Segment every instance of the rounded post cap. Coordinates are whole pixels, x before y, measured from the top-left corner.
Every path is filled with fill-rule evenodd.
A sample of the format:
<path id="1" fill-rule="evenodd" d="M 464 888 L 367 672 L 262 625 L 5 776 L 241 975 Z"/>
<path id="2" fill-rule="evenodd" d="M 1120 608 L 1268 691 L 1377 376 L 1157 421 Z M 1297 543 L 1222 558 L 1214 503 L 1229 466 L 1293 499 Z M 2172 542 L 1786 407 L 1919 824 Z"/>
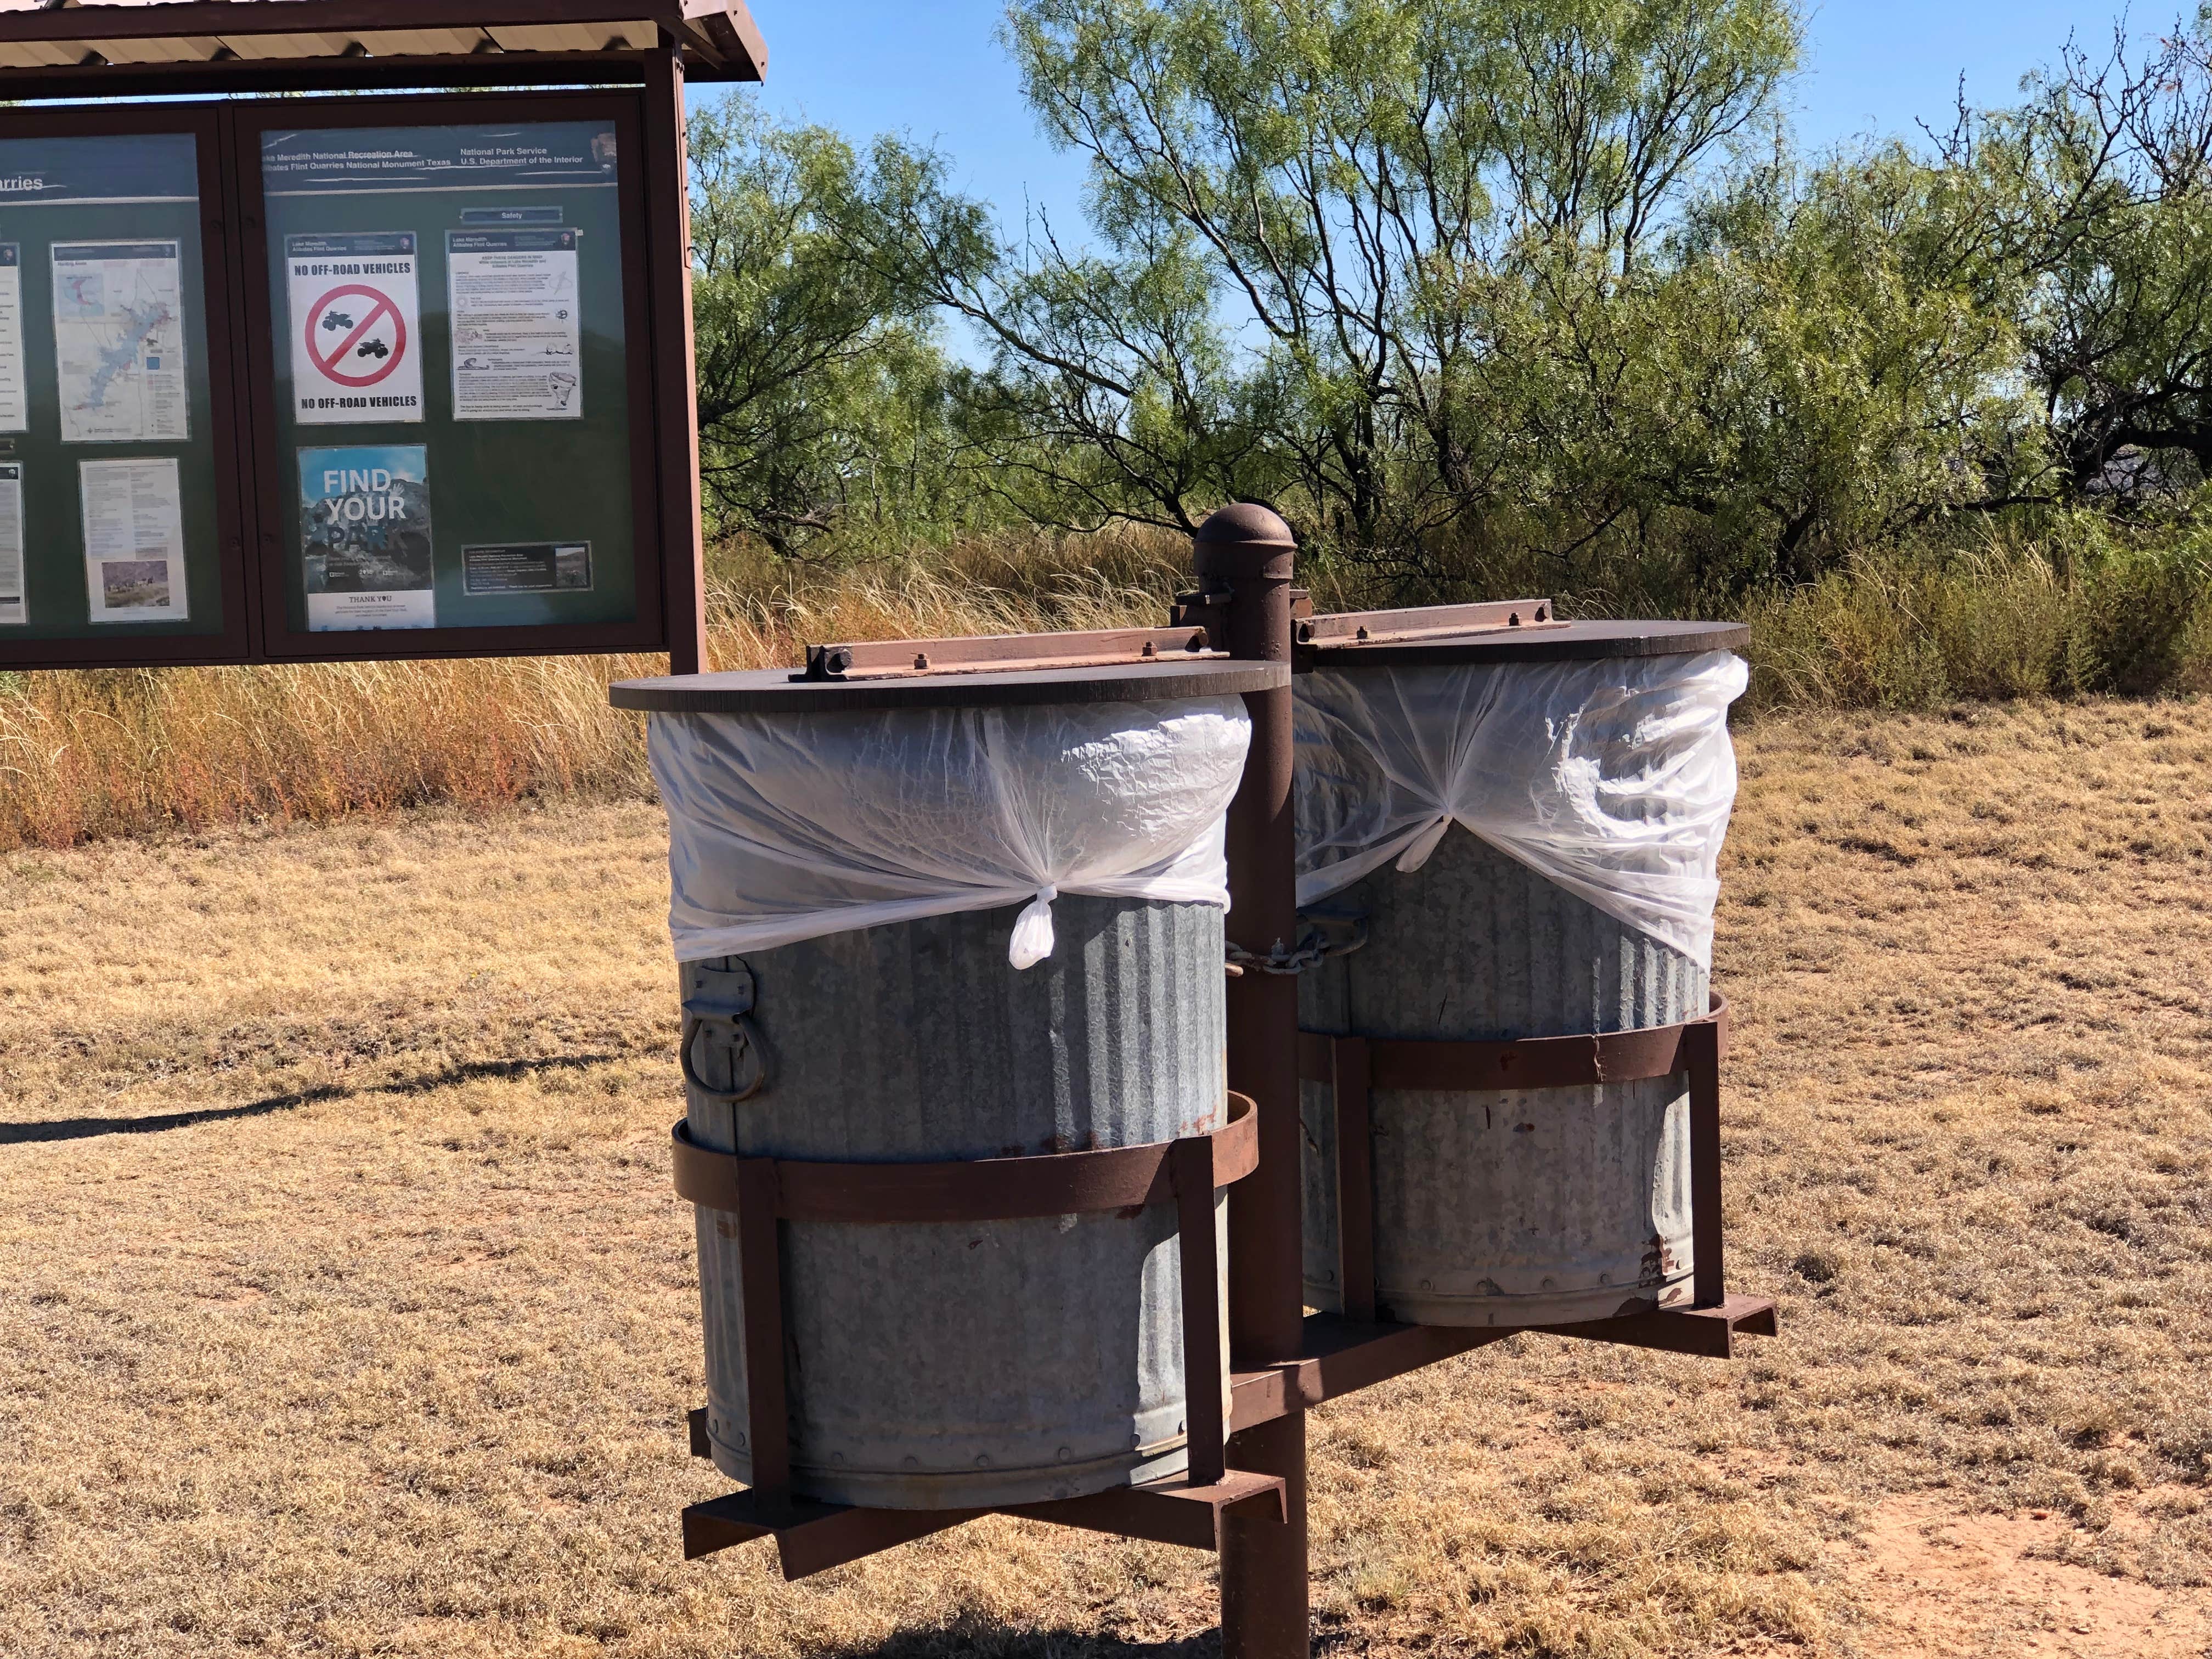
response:
<path id="1" fill-rule="evenodd" d="M 1296 549 L 1296 539 L 1288 524 L 1273 510 L 1259 503 L 1243 502 L 1225 507 L 1211 514 L 1196 531 L 1193 540 L 1197 548 L 1219 550 L 1253 548 Z"/>

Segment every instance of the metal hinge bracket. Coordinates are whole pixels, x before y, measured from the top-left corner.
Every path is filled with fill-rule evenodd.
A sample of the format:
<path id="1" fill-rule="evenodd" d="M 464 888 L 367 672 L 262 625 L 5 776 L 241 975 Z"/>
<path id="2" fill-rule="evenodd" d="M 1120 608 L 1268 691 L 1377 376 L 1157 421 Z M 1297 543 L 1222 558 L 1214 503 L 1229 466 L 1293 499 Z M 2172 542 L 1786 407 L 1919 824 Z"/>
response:
<path id="1" fill-rule="evenodd" d="M 751 1016 L 756 1006 L 757 986 L 750 967 L 740 957 L 696 964 L 697 984 L 683 1003 L 684 1018 L 680 1051 L 681 1067 L 687 1085 L 713 1101 L 733 1105 L 762 1093 L 769 1081 L 765 1048 Z M 693 1054 L 700 1036 L 712 1028 L 727 1033 L 725 1042 L 729 1053 L 730 1088 L 718 1090 L 702 1078 Z"/>

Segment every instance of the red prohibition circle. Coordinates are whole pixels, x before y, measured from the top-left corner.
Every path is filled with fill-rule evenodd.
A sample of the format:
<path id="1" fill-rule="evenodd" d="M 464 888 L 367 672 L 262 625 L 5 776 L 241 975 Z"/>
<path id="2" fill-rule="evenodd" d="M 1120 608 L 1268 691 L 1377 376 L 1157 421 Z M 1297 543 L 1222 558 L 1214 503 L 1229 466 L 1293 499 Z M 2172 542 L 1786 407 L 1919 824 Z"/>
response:
<path id="1" fill-rule="evenodd" d="M 334 383 L 362 389 L 378 384 L 395 372 L 404 360 L 409 340 L 404 319 L 392 298 L 380 291 L 363 284 L 349 284 L 332 289 L 323 296 L 312 309 L 307 323 L 306 344 L 310 357 L 319 372 Z M 375 302 L 362 322 L 325 358 L 319 349 L 317 334 L 319 321 L 334 301 L 356 295 Z M 368 374 L 356 376 L 336 367 L 387 312 L 392 318 L 395 336 L 391 358 Z"/>

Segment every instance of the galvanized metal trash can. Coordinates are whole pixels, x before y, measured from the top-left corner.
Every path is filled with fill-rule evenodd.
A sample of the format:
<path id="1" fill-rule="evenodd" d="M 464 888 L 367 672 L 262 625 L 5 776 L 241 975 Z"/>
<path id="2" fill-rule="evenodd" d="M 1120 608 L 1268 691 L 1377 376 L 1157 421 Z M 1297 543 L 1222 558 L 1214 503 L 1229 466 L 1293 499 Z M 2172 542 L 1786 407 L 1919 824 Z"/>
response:
<path id="1" fill-rule="evenodd" d="M 1308 908 L 1313 939 L 1337 951 L 1299 977 L 1300 1025 L 1315 1055 L 1304 1080 L 1305 1292 L 1313 1306 L 1337 1312 L 1370 1296 L 1376 1316 L 1418 1325 L 1522 1327 L 1581 1323 L 1689 1303 L 1693 1273 L 1689 1082 L 1680 1074 L 1544 1089 L 1361 1088 L 1370 1132 L 1368 1181 L 1346 1200 L 1339 1183 L 1339 1087 L 1328 1056 L 1364 1052 L 1327 1041 L 1359 1036 L 1375 1043 L 1504 1043 L 1681 1025 L 1707 1015 L 1711 990 L 1707 964 L 1566 888 L 1454 822 L 1413 871 L 1385 865 Z M 1486 665 L 1505 676 L 1548 662 L 1667 658 L 1678 663 L 1739 645 L 1744 630 L 1707 624 L 1571 624 L 1523 635 L 1338 647 L 1307 653 L 1310 665 L 1353 678 L 1442 665 Z M 1370 1258 L 1346 1266 L 1340 1211 L 1348 1201 Z M 1372 1275 L 1349 1297 L 1345 1279 Z M 1416 734 L 1443 746 L 1450 733 Z M 1301 726 L 1301 766 L 1310 757 Z"/>
<path id="2" fill-rule="evenodd" d="M 1227 1126 L 1221 904 L 1062 891 L 1050 901 L 1051 954 L 1026 969 L 1010 964 L 1008 941 L 1024 909 L 1004 903 L 830 933 L 683 966 L 688 1140 L 739 1158 L 866 1166 L 1045 1158 L 1218 1134 Z M 1076 1497 L 1178 1474 L 1188 1464 L 1191 1389 L 1212 1390 L 1226 1413 L 1226 1338 L 1213 1342 L 1218 1374 L 1186 1378 L 1177 1206 L 1171 1200 L 1106 1212 L 999 1220 L 902 1223 L 785 1220 L 778 1227 L 790 1492 L 852 1506 L 963 1510 Z M 1222 660 L 1137 671 L 1081 670 L 812 682 L 776 675 L 714 675 L 626 687 L 628 706 L 658 708 L 661 721 L 716 711 L 763 713 L 797 745 L 854 709 L 930 718 L 948 708 L 982 708 L 1006 721 L 1053 702 L 1112 703 L 1133 728 L 1191 698 L 1227 698 L 1258 686 L 1265 672 Z M 697 1226 L 712 1458 L 731 1477 L 756 1485 L 742 1230 L 738 1216 L 702 1205 Z M 1222 1263 L 1225 1195 L 1212 1193 L 1213 1260 Z M 844 774 L 857 804 L 871 794 L 865 759 Z"/>

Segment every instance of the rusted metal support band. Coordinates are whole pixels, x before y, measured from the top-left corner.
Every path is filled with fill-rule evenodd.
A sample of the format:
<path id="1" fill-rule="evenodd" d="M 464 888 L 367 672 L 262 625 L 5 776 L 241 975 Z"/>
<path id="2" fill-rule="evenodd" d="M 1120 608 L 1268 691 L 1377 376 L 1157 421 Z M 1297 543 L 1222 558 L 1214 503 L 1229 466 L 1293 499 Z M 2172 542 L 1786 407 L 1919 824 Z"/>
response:
<path id="1" fill-rule="evenodd" d="M 1334 1097 L 1338 1181 L 1338 1267 L 1345 1319 L 1367 1324 L 1376 1318 L 1370 1097 L 1373 1089 L 1473 1091 L 1583 1086 L 1688 1074 L 1691 1097 L 1690 1150 L 1696 1307 L 1711 1309 L 1724 1304 L 1718 1066 L 1727 1048 L 1729 1011 L 1726 998 L 1714 992 L 1708 1014 L 1696 1020 L 1628 1031 L 1498 1042 L 1394 1040 L 1298 1033 L 1301 1080 L 1329 1085 Z"/>
<path id="2" fill-rule="evenodd" d="M 1372 1169 L 1372 1126 L 1369 1103 L 1373 1059 L 1371 1046 L 1365 1038 L 1335 1039 L 1331 1045 L 1331 1077 L 1335 1101 L 1340 1279 L 1346 1318 L 1370 1322 L 1376 1317 Z"/>
<path id="3" fill-rule="evenodd" d="M 1740 1334 L 1773 1336 L 1778 1332 L 1774 1304 L 1767 1298 L 1731 1293 L 1714 1308 L 1668 1307 L 1643 1313 L 1577 1323 L 1541 1327 L 1430 1327 L 1355 1322 L 1325 1313 L 1306 1319 L 1302 1357 L 1295 1362 L 1235 1374 L 1231 1432 L 1241 1434 L 1281 1418 L 1489 1345 L 1522 1335 L 1547 1334 L 1598 1343 L 1722 1359 L 1732 1358 L 1734 1338 Z"/>
<path id="4" fill-rule="evenodd" d="M 1725 1302 L 1723 1203 L 1719 1070 L 1725 1040 L 1720 1026 L 1692 1027 L 1686 1034 L 1685 1048 L 1689 1081 L 1691 1188 L 1692 1193 L 1693 1304 L 1701 1308 L 1717 1308 Z"/>
<path id="5" fill-rule="evenodd" d="M 1219 1269 L 1215 1220 L 1215 1193 L 1221 1182 L 1218 1157 L 1208 1139 L 1193 1139 L 1173 1142 L 1169 1167 L 1177 1205 L 1186 1389 L 1188 1479 L 1193 1485 L 1211 1486 L 1224 1477 L 1226 1431 L 1222 1390 L 1217 1384 L 1223 1370 Z M 1244 1121 L 1256 1128 L 1247 1102 Z M 1251 1137 L 1256 1164 L 1256 1133 Z"/>
<path id="6" fill-rule="evenodd" d="M 1338 1081 L 1336 1048 L 1348 1042 L 1364 1042 L 1370 1060 L 1370 1086 L 1376 1089 L 1474 1091 L 1547 1088 L 1642 1080 L 1692 1070 L 1700 1045 L 1717 1041 L 1715 1063 L 1727 1053 L 1729 1008 L 1725 998 L 1714 993 L 1709 1014 L 1681 1024 L 1617 1032 L 1493 1042 L 1465 1042 L 1337 1037 L 1303 1031 L 1299 1034 L 1300 1073 L 1304 1080 L 1329 1084 Z"/>
<path id="7" fill-rule="evenodd" d="M 696 1559 L 763 1536 L 776 1540 L 784 1578 L 793 1582 L 996 1512 L 1052 1524 L 1200 1549 L 1218 1549 L 1225 1525 L 1282 1524 L 1285 1518 L 1285 1482 L 1280 1478 L 1230 1469 L 1208 1486 L 1178 1480 L 1112 1490 L 1091 1496 L 985 1510 L 896 1510 L 843 1507 L 802 1498 L 770 1499 L 754 1490 L 741 1491 L 686 1508 L 683 1518 L 686 1559 Z"/>
<path id="8" fill-rule="evenodd" d="M 1213 1188 L 1228 1186 L 1253 1172 L 1258 1163 L 1257 1125 L 1252 1101 L 1233 1092 L 1229 1097 L 1230 1120 L 1223 1128 L 1206 1136 L 1103 1151 L 922 1164 L 820 1163 L 750 1158 L 701 1147 L 681 1121 L 672 1130 L 676 1188 L 680 1197 L 707 1208 L 740 1212 L 744 1203 L 740 1172 L 748 1164 L 764 1164 L 773 1174 L 768 1198 L 778 1219 L 866 1224 L 1024 1219 L 1133 1208 L 1169 1200 L 1176 1195 L 1174 1169 L 1179 1148 L 1195 1146 L 1207 1157 Z"/>
<path id="9" fill-rule="evenodd" d="M 764 1159 L 738 1160 L 735 1170 L 740 1279 L 744 1315 L 750 1446 L 754 1487 L 764 1495 L 787 1492 L 790 1470 L 782 1282 L 774 1163 Z"/>

